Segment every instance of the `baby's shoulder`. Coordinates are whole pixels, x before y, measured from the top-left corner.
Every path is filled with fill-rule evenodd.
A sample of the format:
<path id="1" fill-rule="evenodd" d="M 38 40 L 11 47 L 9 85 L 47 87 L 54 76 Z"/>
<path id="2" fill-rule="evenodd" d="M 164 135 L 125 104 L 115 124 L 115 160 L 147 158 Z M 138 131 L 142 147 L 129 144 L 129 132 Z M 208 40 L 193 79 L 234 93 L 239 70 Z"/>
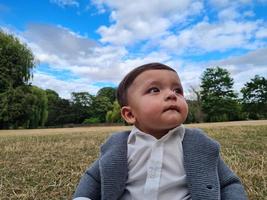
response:
<path id="1" fill-rule="evenodd" d="M 201 129 L 197 128 L 185 128 L 184 143 L 189 143 L 194 145 L 210 147 L 217 149 L 220 149 L 220 144 Z"/>
<path id="2" fill-rule="evenodd" d="M 130 131 L 122 131 L 120 132 L 112 133 L 107 139 L 101 147 L 102 152 L 104 152 L 111 148 L 116 147 L 116 148 L 120 147 L 122 148 L 126 146 L 127 148 L 127 141 Z"/>
<path id="3" fill-rule="evenodd" d="M 127 140 L 130 133 L 130 131 L 119 131 L 121 132 L 117 132 L 111 133 L 109 137 L 107 138 L 106 143 L 110 143 L 114 144 L 113 143 L 117 144 L 126 140 Z"/>

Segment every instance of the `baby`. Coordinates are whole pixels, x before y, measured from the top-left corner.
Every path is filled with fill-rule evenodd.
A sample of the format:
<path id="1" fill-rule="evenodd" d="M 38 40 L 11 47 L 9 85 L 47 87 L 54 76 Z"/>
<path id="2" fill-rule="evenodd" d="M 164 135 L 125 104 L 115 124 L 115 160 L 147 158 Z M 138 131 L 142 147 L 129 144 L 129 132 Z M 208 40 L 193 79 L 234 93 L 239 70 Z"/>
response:
<path id="1" fill-rule="evenodd" d="M 127 200 L 131 199 L 136 200 L 188 200 L 192 199 L 207 200 L 223 199 L 228 200 L 240 200 L 247 199 L 245 191 L 239 179 L 227 166 L 222 159 L 219 153 L 220 148 L 218 143 L 207 136 L 201 130 L 185 128 L 183 124 L 187 117 L 188 111 L 188 107 L 183 94 L 183 89 L 178 75 L 176 71 L 168 66 L 158 63 L 150 63 L 136 68 L 126 75 L 119 85 L 117 92 L 117 98 L 121 108 L 121 114 L 125 121 L 133 126 L 132 131 L 126 131 L 114 134 L 102 145 L 99 159 L 95 161 L 82 177 L 74 195 L 74 200 L 94 200 L 98 199 L 107 200 L 113 200 L 118 199 Z"/>

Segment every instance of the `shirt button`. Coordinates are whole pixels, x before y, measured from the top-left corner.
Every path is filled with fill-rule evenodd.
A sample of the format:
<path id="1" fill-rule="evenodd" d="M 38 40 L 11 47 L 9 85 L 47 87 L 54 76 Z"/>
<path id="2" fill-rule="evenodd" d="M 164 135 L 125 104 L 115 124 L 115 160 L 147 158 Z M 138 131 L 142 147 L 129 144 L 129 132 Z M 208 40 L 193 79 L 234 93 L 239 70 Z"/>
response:
<path id="1" fill-rule="evenodd" d="M 212 188 L 213 190 L 213 186 L 211 185 L 207 185 L 207 187 L 206 185 L 207 189 L 211 190 Z"/>

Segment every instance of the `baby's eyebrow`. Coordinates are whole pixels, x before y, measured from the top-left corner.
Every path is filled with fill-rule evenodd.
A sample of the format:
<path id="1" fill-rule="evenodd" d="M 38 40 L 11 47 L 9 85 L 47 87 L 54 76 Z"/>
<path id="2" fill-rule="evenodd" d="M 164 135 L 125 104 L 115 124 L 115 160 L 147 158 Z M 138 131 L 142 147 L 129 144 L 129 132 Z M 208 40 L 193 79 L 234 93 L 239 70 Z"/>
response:
<path id="1" fill-rule="evenodd" d="M 150 81 L 152 80 L 147 80 L 144 84 L 144 85 L 149 86 L 154 85 L 158 85 L 163 84 L 159 81 L 155 80 Z"/>
<path id="2" fill-rule="evenodd" d="M 178 87 L 183 88 L 181 83 L 179 82 L 173 82 L 171 85 L 175 87 Z"/>
<path id="3" fill-rule="evenodd" d="M 154 86 L 158 86 L 162 85 L 162 81 L 154 80 L 147 80 L 143 85 L 147 87 Z M 178 87 L 182 89 L 183 89 L 183 88 L 180 82 L 174 82 L 170 84 L 172 85 L 170 86 L 174 87 Z"/>
<path id="4" fill-rule="evenodd" d="M 183 88 L 181 84 L 179 83 L 174 85 L 178 87 L 180 88 Z"/>

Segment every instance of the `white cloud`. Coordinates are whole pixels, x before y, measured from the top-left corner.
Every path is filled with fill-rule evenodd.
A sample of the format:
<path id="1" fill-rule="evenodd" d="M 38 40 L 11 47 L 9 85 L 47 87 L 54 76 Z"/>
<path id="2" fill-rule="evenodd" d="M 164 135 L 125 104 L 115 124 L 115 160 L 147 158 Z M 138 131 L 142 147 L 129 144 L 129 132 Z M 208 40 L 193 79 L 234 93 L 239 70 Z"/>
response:
<path id="1" fill-rule="evenodd" d="M 58 92 L 60 96 L 66 98 L 70 98 L 71 92 L 86 91 L 90 92 L 91 94 L 95 94 L 101 87 L 97 87 L 91 84 L 98 82 L 113 82 L 116 86 L 125 74 L 134 68 L 143 64 L 151 62 L 159 62 L 166 63 L 171 58 L 164 53 L 154 52 L 142 58 L 136 58 L 116 61 L 116 63 L 112 63 L 109 67 L 97 66 L 99 67 L 74 66 L 71 71 L 79 77 L 81 78 L 77 80 L 60 80 L 53 76 L 46 74 L 42 72 L 35 72 L 33 80 L 33 84 L 44 89 L 52 89 Z"/>
<path id="2" fill-rule="evenodd" d="M 211 0 L 207 2 L 207 4 L 209 7 L 209 9 L 216 13 L 217 13 L 218 21 L 223 22 L 221 21 L 236 20 L 243 20 L 247 18 L 253 17 L 255 14 L 253 11 L 253 4 L 256 2 L 251 0 L 237 0 L 233 1 L 229 0 Z"/>
<path id="3" fill-rule="evenodd" d="M 240 17 L 240 13 L 234 8 L 232 7 L 228 7 L 230 8 L 226 8 L 222 10 L 218 13 L 218 17 L 220 21 L 225 21 L 234 20 Z"/>
<path id="4" fill-rule="evenodd" d="M 24 40 L 32 50 L 37 59 L 42 63 L 47 63 L 54 68 L 59 69 L 66 69 L 72 72 L 88 79 L 95 80 L 102 77 L 103 79 L 106 70 L 110 72 L 112 71 L 113 66 L 117 64 L 127 53 L 126 49 L 124 47 L 108 46 L 100 46 L 95 42 L 87 38 L 74 33 L 67 29 L 63 27 L 58 27 L 49 25 L 35 24 L 31 24 L 25 32 L 21 34 Z M 95 73 L 90 73 L 97 70 L 94 69 L 97 69 L 98 75 Z M 93 74 L 93 76 L 88 76 L 89 74 Z"/>
<path id="5" fill-rule="evenodd" d="M 63 98 L 70 99 L 72 91 L 73 92 L 82 92 L 86 91 L 90 93 L 91 94 L 96 94 L 100 87 L 97 87 L 93 85 L 87 84 L 89 83 L 84 80 L 73 80 L 71 81 L 67 80 L 63 81 L 56 78 L 47 74 L 41 72 L 37 72 L 36 74 L 35 72 L 32 82 L 32 84 L 42 88 L 43 89 L 50 89 L 54 90 Z"/>
<path id="6" fill-rule="evenodd" d="M 261 30 L 262 21 L 246 22 L 238 22 L 230 20 L 219 23 L 211 23 L 207 21 L 202 21 L 190 28 L 182 30 L 177 34 L 171 34 L 165 38 L 160 41 L 162 47 L 168 50 L 180 52 L 202 52 L 221 51 L 225 51 L 230 49 L 241 48 L 245 48 L 249 49 L 252 48 L 256 48 L 257 41 L 253 41 L 256 32 Z M 258 45 L 261 44 L 260 40 Z"/>
<path id="7" fill-rule="evenodd" d="M 33 48 L 39 48 L 38 52 L 41 51 L 49 55 L 57 55 L 57 57 L 68 61 L 74 60 L 81 55 L 85 56 L 90 55 L 93 50 L 97 45 L 97 43 L 89 39 L 79 35 L 63 27 L 58 26 L 54 26 L 46 24 L 30 24 L 27 29 L 23 34 L 24 37 Z"/>
<path id="8" fill-rule="evenodd" d="M 260 39 L 267 38 L 267 27 L 263 28 L 257 31 L 256 34 L 256 38 Z"/>
<path id="9" fill-rule="evenodd" d="M 254 17 L 255 15 L 255 13 L 253 11 L 249 10 L 247 12 L 246 10 L 243 14 L 243 16 L 248 17 Z"/>
<path id="10" fill-rule="evenodd" d="M 200 13 L 203 8 L 201 1 L 181 0 L 183 1 L 166 1 L 162 0 L 156 1 L 146 1 L 140 0 L 136 1 L 126 0 L 128 1 L 112 0 L 107 1 L 98 1 L 97 5 L 105 5 L 109 7 L 112 11 L 110 16 L 112 24 L 109 26 L 102 26 L 98 29 L 98 33 L 102 36 L 101 41 L 105 43 L 106 42 L 114 44 L 126 45 L 135 43 L 140 40 L 144 40 L 153 38 L 161 36 L 166 34 L 170 28 L 179 23 L 183 23 L 188 17 Z"/>
<path id="11" fill-rule="evenodd" d="M 79 7 L 79 2 L 75 0 L 50 0 L 51 3 L 54 3 L 61 7 L 71 6 L 78 7 Z"/>
<path id="12" fill-rule="evenodd" d="M 126 58 L 128 59 L 119 58 L 113 62 L 111 63 L 106 67 L 102 66 L 98 66 L 90 68 L 84 67 L 77 67 L 77 69 L 72 71 L 74 72 L 80 76 L 89 78 L 89 76 L 92 81 L 96 81 L 96 80 L 105 82 L 106 81 L 111 81 L 117 83 L 122 79 L 124 75 L 134 68 L 143 64 L 149 63 L 152 62 L 167 62 L 170 58 L 167 54 L 159 52 L 153 52 L 143 57 L 133 58 Z"/>
<path id="13" fill-rule="evenodd" d="M 230 4 L 231 0 L 210 0 L 211 5 L 218 8 L 223 8 L 229 6 L 229 2 Z"/>
<path id="14" fill-rule="evenodd" d="M 230 58 L 217 62 L 220 64 L 226 65 L 228 64 L 233 65 L 237 65 L 244 66 L 243 68 L 240 68 L 240 70 L 243 70 L 245 66 L 250 66 L 251 66 L 251 70 L 254 67 L 266 67 L 267 63 L 267 48 L 262 48 L 264 49 L 258 49 L 254 51 L 252 51 L 244 55 Z"/>

